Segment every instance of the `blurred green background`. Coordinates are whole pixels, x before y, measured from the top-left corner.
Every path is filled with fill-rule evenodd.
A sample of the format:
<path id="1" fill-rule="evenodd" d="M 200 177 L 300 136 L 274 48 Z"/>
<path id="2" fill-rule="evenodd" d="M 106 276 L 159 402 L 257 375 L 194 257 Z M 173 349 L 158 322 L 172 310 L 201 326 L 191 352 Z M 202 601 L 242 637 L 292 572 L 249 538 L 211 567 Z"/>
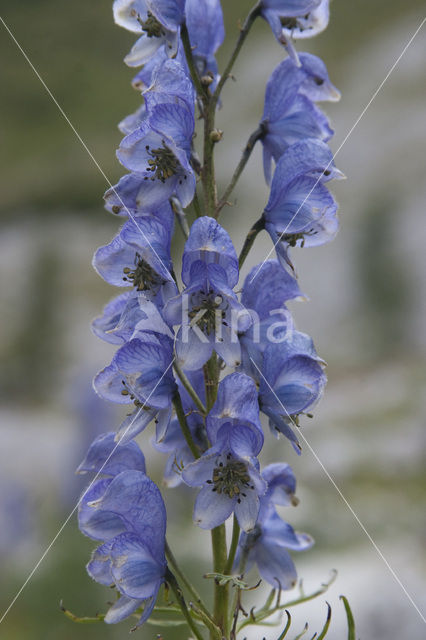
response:
<path id="1" fill-rule="evenodd" d="M 426 34 L 424 26 L 335 159 L 349 180 L 332 187 L 340 203 L 342 230 L 332 245 L 293 253 L 302 287 L 311 301 L 292 305 L 299 329 L 310 332 L 328 365 L 329 386 L 313 420 L 303 426 L 306 438 L 424 615 L 426 611 L 425 361 L 426 229 L 424 222 L 426 198 Z M 114 292 L 89 267 L 93 251 L 112 237 L 118 222 L 102 209 L 102 193 L 108 185 L 6 31 L 0 23 L 0 139 L 1 143 L 0 264 L 2 270 L 0 356 L 4 361 L 0 376 L 2 443 L 0 455 L 0 617 L 73 508 L 84 483 L 72 473 L 95 434 L 113 429 L 119 418 L 115 411 L 94 397 L 89 386 L 92 375 L 111 357 L 111 349 L 92 336 L 88 324 Z M 113 24 L 109 1 L 22 0 L 18 3 L 1 1 L 1 15 L 112 183 L 124 173 L 114 156 L 121 136 L 115 124 L 138 107 L 140 96 L 128 86 L 133 74 L 121 61 L 135 38 Z M 327 595 L 293 615 L 300 630 L 307 619 L 314 631 L 326 614 L 325 597 L 336 612 L 330 640 L 344 638 L 344 621 L 338 595 L 345 592 L 354 607 L 360 637 L 366 640 L 406 637 L 415 640 L 425 638 L 425 625 L 307 447 L 299 460 L 282 440 L 265 451 L 264 461 L 286 460 L 294 467 L 299 483 L 300 506 L 283 515 L 295 526 L 315 535 L 316 547 L 295 560 L 307 588 L 315 588 L 337 567 L 340 577 Z M 333 0 L 329 29 L 314 40 L 297 45 L 325 59 L 333 82 L 343 91 L 342 102 L 325 106 L 336 132 L 332 145 L 336 151 L 426 14 L 425 1 L 407 0 Z M 80 616 L 105 610 L 109 593 L 86 576 L 84 565 L 94 544 L 81 536 L 72 517 L 0 626 L 0 637 L 10 640 L 115 639 L 126 637 L 131 624 L 75 626 L 60 613 L 59 600 Z M 264 23 L 258 23 L 235 69 L 236 83 L 228 82 L 217 123 L 225 135 L 217 150 L 219 184 L 224 185 L 261 113 L 264 84 L 283 54 Z M 237 206 L 224 212 L 222 223 L 230 230 L 238 250 L 249 226 L 256 220 L 268 196 L 260 171 L 261 153 L 257 148 L 235 194 Z M 207 538 L 187 526 L 193 494 L 179 489 L 179 504 L 165 492 L 170 508 L 169 539 L 183 563 L 194 576 L 208 569 Z M 224 4 L 228 41 L 218 57 L 221 66 L 250 3 L 236 0 Z M 146 626 L 136 634 L 147 640 L 162 632 L 165 640 L 184 640 L 186 632 Z M 257 241 L 249 265 L 262 260 L 271 247 L 266 235 Z M 149 472 L 161 483 L 161 458 L 149 453 Z M 269 629 L 246 634 L 250 638 L 276 638 L 279 632 Z M 148 453 L 149 436 L 140 439 Z"/>

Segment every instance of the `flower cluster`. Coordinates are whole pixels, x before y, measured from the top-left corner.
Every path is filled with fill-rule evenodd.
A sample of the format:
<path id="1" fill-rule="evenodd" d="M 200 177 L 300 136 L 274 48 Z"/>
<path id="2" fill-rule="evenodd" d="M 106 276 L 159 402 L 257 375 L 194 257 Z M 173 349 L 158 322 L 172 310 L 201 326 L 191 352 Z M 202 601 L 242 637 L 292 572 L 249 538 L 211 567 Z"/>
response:
<path id="1" fill-rule="evenodd" d="M 97 437 L 78 471 L 95 473 L 95 478 L 80 500 L 79 523 L 82 532 L 100 543 L 87 567 L 90 575 L 101 584 L 114 585 L 120 597 L 104 617 L 110 624 L 142 610 L 138 624 L 146 620 L 154 608 L 159 588 L 168 577 L 165 553 L 166 512 L 160 491 L 146 474 L 144 456 L 133 438 L 154 421 L 155 427 L 154 448 L 168 455 L 163 479 L 170 489 L 183 483 L 199 490 L 195 498 L 194 523 L 205 529 L 217 529 L 234 513 L 236 532 L 241 531 L 234 569 L 240 573 L 255 563 L 261 576 L 273 586 L 289 590 L 296 582 L 296 570 L 287 550 L 305 550 L 313 544 L 309 535 L 296 533 L 279 515 L 275 506 L 295 505 L 295 478 L 289 465 L 278 462 L 261 469 L 258 458 L 266 438 L 260 416 L 265 415 L 273 435 L 283 434 L 299 454 L 298 417 L 309 412 L 321 396 L 325 385 L 324 365 L 308 335 L 296 330 L 286 302 L 303 297 L 289 255 L 289 248 L 325 244 L 337 231 L 337 205 L 326 184 L 340 175 L 327 144 L 333 132 L 317 101 L 339 99 L 323 62 L 309 53 L 296 53 L 292 39 L 318 34 L 328 21 L 328 0 L 261 0 L 251 15 L 263 17 L 290 55 L 275 68 L 266 86 L 265 105 L 258 136 L 263 146 L 265 178 L 272 191 L 256 230 L 266 229 L 271 238 L 279 260 L 268 260 L 252 268 L 238 292 L 239 270 L 247 252 L 238 257 L 229 234 L 217 221 L 219 207 L 210 207 L 216 188 L 209 169 L 215 137 L 207 129 L 202 165 L 194 148 L 195 113 L 212 125 L 222 83 L 214 55 L 225 37 L 220 0 L 115 0 L 113 10 L 116 23 L 140 36 L 124 60 L 130 67 L 141 67 L 132 83 L 142 96 L 142 106 L 119 124 L 124 136 L 116 156 L 128 172 L 105 195 L 106 209 L 126 220 L 112 241 L 96 251 L 92 265 L 105 281 L 124 290 L 108 304 L 93 324 L 95 335 L 117 347 L 111 362 L 94 379 L 95 390 L 103 399 L 130 407 L 117 431 Z M 171 259 L 171 244 L 176 218 L 186 235 L 179 281 Z M 210 191 L 202 211 L 196 192 L 198 180 Z M 184 210 L 195 200 L 196 219 L 188 230 Z"/>

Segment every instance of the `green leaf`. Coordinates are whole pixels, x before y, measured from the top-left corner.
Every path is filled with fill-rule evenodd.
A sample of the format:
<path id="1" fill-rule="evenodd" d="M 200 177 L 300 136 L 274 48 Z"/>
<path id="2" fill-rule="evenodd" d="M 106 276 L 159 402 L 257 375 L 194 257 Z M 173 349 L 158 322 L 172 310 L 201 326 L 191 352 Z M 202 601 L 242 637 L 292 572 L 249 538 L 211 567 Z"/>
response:
<path id="1" fill-rule="evenodd" d="M 185 625 L 187 624 L 185 620 L 183 619 L 179 619 L 175 620 L 167 619 L 154 618 L 150 617 L 146 622 L 148 624 L 156 625 L 164 627 L 175 627 Z"/>
<path id="2" fill-rule="evenodd" d="M 283 631 L 280 635 L 277 640 L 284 640 L 285 637 L 287 633 L 290 628 L 291 622 L 291 617 L 290 612 L 286 610 L 285 612 L 287 615 L 287 622 L 285 627 Z"/>
<path id="3" fill-rule="evenodd" d="M 101 622 L 105 619 L 105 614 L 97 614 L 93 617 L 80 617 L 70 611 L 64 607 L 62 601 L 60 603 L 60 608 L 64 615 L 74 623 L 83 624 L 89 624 Z"/>
<path id="4" fill-rule="evenodd" d="M 241 580 L 240 576 L 232 575 L 227 575 L 219 573 L 208 573 L 204 574 L 204 578 L 212 578 L 221 586 L 231 583 L 238 588 L 242 590 L 254 590 L 260 585 L 261 581 L 260 581 L 253 586 L 250 586 Z"/>
<path id="5" fill-rule="evenodd" d="M 353 615 L 348 601 L 346 597 L 342 595 L 340 598 L 343 602 L 347 618 L 348 626 L 348 640 L 356 640 L 355 631 L 355 624 Z"/>
<path id="6" fill-rule="evenodd" d="M 317 640 L 323 640 L 325 637 L 328 631 L 331 621 L 331 616 L 332 612 L 330 604 L 326 602 L 328 609 L 326 621 L 324 626 L 320 634 L 317 638 Z"/>
<path id="7" fill-rule="evenodd" d="M 306 623 L 304 628 L 302 632 L 298 635 L 296 636 L 294 640 L 300 640 L 300 638 L 302 638 L 308 630 L 308 623 Z"/>

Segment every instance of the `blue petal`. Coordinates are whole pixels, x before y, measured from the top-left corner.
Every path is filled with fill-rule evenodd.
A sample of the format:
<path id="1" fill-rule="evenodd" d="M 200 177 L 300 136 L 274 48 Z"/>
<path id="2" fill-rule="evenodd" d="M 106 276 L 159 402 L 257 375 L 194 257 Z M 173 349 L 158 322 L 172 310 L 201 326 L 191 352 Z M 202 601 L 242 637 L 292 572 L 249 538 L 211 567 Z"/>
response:
<path id="1" fill-rule="evenodd" d="M 226 273 L 227 277 L 228 286 L 232 288 L 238 283 L 238 259 L 229 234 L 212 218 L 206 216 L 196 219 L 192 226 L 189 237 L 185 245 L 182 264 L 182 279 L 187 286 L 190 282 L 190 273 L 192 265 L 197 261 L 201 260 L 207 264 L 213 263 L 222 266 Z"/>
<path id="2" fill-rule="evenodd" d="M 92 323 L 92 330 L 96 336 L 112 344 L 121 344 L 129 339 L 133 332 L 133 328 L 123 327 L 119 329 L 118 328 L 122 315 L 128 303 L 130 304 L 135 295 L 133 291 L 129 292 L 127 291 L 112 299 L 104 308 L 102 315 L 96 318 Z"/>
<path id="3" fill-rule="evenodd" d="M 248 490 L 246 497 L 242 497 L 239 502 L 237 501 L 235 505 L 235 514 L 238 520 L 239 525 L 243 531 L 248 532 L 254 528 L 256 523 L 259 511 L 259 499 L 257 494 L 252 490 Z"/>
<path id="4" fill-rule="evenodd" d="M 224 39 L 225 33 L 223 21 L 223 15 L 220 0 L 186 0 L 185 9 L 187 25 L 194 57 L 207 57 L 213 55 L 221 45 Z"/>
<path id="5" fill-rule="evenodd" d="M 135 33 L 141 33 L 142 28 L 138 18 L 139 16 L 142 20 L 146 20 L 147 14 L 146 2 L 142 0 L 114 0 L 113 7 L 114 22 L 124 28 Z"/>
<path id="6" fill-rule="evenodd" d="M 93 386 L 97 394 L 104 399 L 121 404 L 128 404 L 132 402 L 129 395 L 123 395 L 123 376 L 118 369 L 116 365 L 113 363 L 106 367 L 96 375 L 93 381 Z"/>
<path id="7" fill-rule="evenodd" d="M 158 583 L 163 580 L 165 569 L 165 562 L 161 563 L 156 560 L 137 535 L 130 533 L 125 533 L 116 537 L 111 546 L 111 572 L 115 583 L 120 592 L 129 597 L 139 599 L 144 599 L 152 596 L 158 589 Z"/>
<path id="8" fill-rule="evenodd" d="M 211 485 L 203 487 L 197 496 L 194 507 L 194 523 L 204 529 L 212 529 L 221 524 L 230 516 L 236 503 L 236 498 L 230 498 L 225 494 L 219 494 L 211 489 Z"/>
<path id="9" fill-rule="evenodd" d="M 300 92 L 306 94 L 312 101 L 338 101 L 341 97 L 340 93 L 332 83 L 330 82 L 326 66 L 322 60 L 313 54 L 304 52 L 299 54 L 299 58 L 302 66 L 302 69 L 305 74 L 305 79 L 300 88 Z"/>
<path id="10" fill-rule="evenodd" d="M 148 37 L 147 33 L 142 33 L 141 37 L 136 42 L 129 53 L 124 59 L 124 62 L 131 67 L 138 67 L 149 61 L 151 57 L 155 55 L 158 50 L 165 42 L 165 37 Z"/>
<path id="11" fill-rule="evenodd" d="M 91 445 L 87 453 L 85 458 L 78 468 L 76 473 L 99 472 L 105 475 L 114 476 L 127 469 L 134 469 L 145 472 L 145 461 L 144 456 L 138 445 L 134 442 L 130 442 L 126 445 L 117 445 L 114 439 L 115 434 L 113 432 L 102 434 L 95 439 Z"/>
<path id="12" fill-rule="evenodd" d="M 177 29 L 179 25 L 183 22 L 184 18 L 185 0 L 146 0 L 147 6 L 148 8 L 163 25 L 169 30 Z"/>
<path id="13" fill-rule="evenodd" d="M 256 443 L 251 455 L 256 455 L 260 450 L 263 444 L 263 434 L 259 418 L 258 394 L 253 380 L 244 374 L 239 373 L 235 373 L 225 377 L 220 383 L 218 389 L 217 399 L 207 418 L 207 430 L 209 438 L 213 444 L 216 440 L 220 427 L 225 424 L 234 425 L 245 425 L 249 428 Z"/>
<path id="14" fill-rule="evenodd" d="M 121 518 L 116 514 L 106 511 L 100 511 L 91 505 L 102 498 L 111 483 L 111 479 L 102 479 L 91 484 L 79 502 L 78 514 L 79 528 L 82 533 L 93 539 L 106 541 L 111 539 L 125 530 L 125 526 Z"/>
<path id="15" fill-rule="evenodd" d="M 288 506 L 292 504 L 293 502 L 296 489 L 296 480 L 293 471 L 289 465 L 284 463 L 273 463 L 265 467 L 262 473 L 262 475 L 268 485 L 267 493 L 265 498 L 277 505 Z"/>
<path id="16" fill-rule="evenodd" d="M 217 465 L 218 456 L 217 451 L 213 453 L 206 453 L 197 460 L 186 465 L 182 473 L 182 478 L 187 485 L 194 487 L 199 487 L 204 485 L 208 481 L 212 479 L 213 471 Z"/>
<path id="17" fill-rule="evenodd" d="M 120 425 L 115 436 L 115 441 L 123 445 L 130 443 L 133 438 L 144 430 L 155 417 L 158 411 L 159 410 L 141 406 L 143 407 L 136 407 L 134 411 L 125 418 Z"/>
<path id="18" fill-rule="evenodd" d="M 271 312 L 285 306 L 286 301 L 303 295 L 299 288 L 297 281 L 274 260 L 270 260 L 255 266 L 249 273 L 244 282 L 241 301 L 244 306 L 256 311 L 260 320 L 268 318 Z"/>
<path id="19" fill-rule="evenodd" d="M 297 573 L 293 562 L 289 554 L 284 548 L 274 544 L 259 544 L 255 550 L 255 558 L 258 568 L 260 576 L 275 588 L 285 589 L 291 589 L 296 585 L 297 579 Z"/>
<path id="20" fill-rule="evenodd" d="M 164 553 L 166 522 L 166 512 L 163 500 L 157 486 L 144 473 L 137 471 L 125 471 L 114 478 L 96 507 L 101 510 L 110 511 L 120 516 L 126 524 L 128 531 L 136 533 L 147 547 L 155 559 L 159 561 L 164 557 Z"/>
<path id="21" fill-rule="evenodd" d="M 320 182 L 340 177 L 342 174 L 335 167 L 333 160 L 333 154 L 327 145 L 322 141 L 314 139 L 307 139 L 290 146 L 280 159 L 275 170 L 272 184 L 270 197 L 265 210 L 267 212 L 275 207 L 280 199 L 282 199 L 289 186 L 294 180 L 303 176 L 314 177 Z M 328 175 L 323 175 L 325 170 Z"/>
<path id="22" fill-rule="evenodd" d="M 139 600 L 126 597 L 128 596 L 121 595 L 118 600 L 115 601 L 108 611 L 103 621 L 108 624 L 114 624 L 119 622 L 130 616 L 132 614 L 140 607 L 144 600 Z"/>
<path id="23" fill-rule="evenodd" d="M 212 354 L 213 348 L 213 344 L 201 331 L 198 326 L 192 327 L 188 324 L 178 330 L 175 346 L 178 363 L 182 369 L 194 371 L 199 370 L 205 364 Z"/>
<path id="24" fill-rule="evenodd" d="M 110 559 L 111 541 L 100 546 L 96 549 L 93 552 L 90 560 L 86 567 L 88 574 L 97 582 L 106 586 L 112 585 L 113 581 L 111 573 L 111 563 Z"/>

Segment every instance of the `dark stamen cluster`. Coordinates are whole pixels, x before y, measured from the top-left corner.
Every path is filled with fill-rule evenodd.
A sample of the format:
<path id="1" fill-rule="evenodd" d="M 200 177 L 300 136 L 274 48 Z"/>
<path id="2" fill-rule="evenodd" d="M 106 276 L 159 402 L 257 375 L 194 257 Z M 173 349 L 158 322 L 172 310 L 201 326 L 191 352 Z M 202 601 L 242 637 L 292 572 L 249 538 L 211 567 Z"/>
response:
<path id="1" fill-rule="evenodd" d="M 126 384 L 125 380 L 121 380 L 123 387 L 121 391 L 121 395 L 125 396 L 129 396 L 130 400 L 132 400 L 136 408 L 142 408 L 145 410 L 150 410 L 150 407 L 136 398 L 134 394 L 130 391 L 129 390 Z"/>
<path id="2" fill-rule="evenodd" d="M 303 23 L 299 21 L 298 17 L 290 17 L 280 16 L 280 22 L 283 28 L 291 30 L 298 28 L 302 31 L 306 30 L 307 28 L 311 29 L 313 27 L 304 27 Z M 305 21 L 309 18 L 309 13 L 304 16 Z"/>
<path id="3" fill-rule="evenodd" d="M 123 280 L 126 281 L 130 281 L 135 286 L 138 291 L 143 291 L 155 288 L 157 286 L 162 284 L 163 280 L 149 264 L 145 260 L 141 258 L 140 254 L 136 253 L 135 260 L 135 268 L 133 269 L 126 267 L 123 270 L 124 275 Z"/>
<path id="4" fill-rule="evenodd" d="M 241 490 L 245 488 L 251 489 L 255 488 L 250 483 L 250 478 L 246 463 L 240 460 L 232 459 L 232 455 L 228 454 L 225 466 L 222 461 L 214 468 L 212 478 L 208 483 L 214 485 L 212 491 L 221 494 L 223 493 L 229 496 L 230 498 L 237 497 L 239 503 L 242 497 L 246 497 L 246 493 Z"/>
<path id="5" fill-rule="evenodd" d="M 150 38 L 154 37 L 158 38 L 159 37 L 165 36 L 166 32 L 161 24 L 150 11 L 147 14 L 147 18 L 144 22 L 138 15 L 138 20 L 141 25 L 142 29 L 147 35 Z"/>
<path id="6" fill-rule="evenodd" d="M 193 320 L 200 311 L 204 311 L 202 317 L 197 320 L 198 327 L 207 335 L 213 332 L 216 328 L 216 322 L 221 321 L 225 318 L 226 314 L 224 310 L 218 311 L 223 302 L 222 296 L 216 294 L 210 289 L 207 295 L 204 291 L 200 291 L 200 296 L 197 302 L 188 314 L 190 320 Z"/>
<path id="7" fill-rule="evenodd" d="M 146 149 L 151 157 L 148 161 L 149 167 L 146 169 L 154 174 L 151 178 L 151 180 L 159 179 L 163 183 L 169 178 L 176 174 L 180 164 L 173 152 L 167 147 L 164 140 L 162 140 L 162 146 L 155 149 L 150 149 L 149 145 L 146 145 Z"/>

